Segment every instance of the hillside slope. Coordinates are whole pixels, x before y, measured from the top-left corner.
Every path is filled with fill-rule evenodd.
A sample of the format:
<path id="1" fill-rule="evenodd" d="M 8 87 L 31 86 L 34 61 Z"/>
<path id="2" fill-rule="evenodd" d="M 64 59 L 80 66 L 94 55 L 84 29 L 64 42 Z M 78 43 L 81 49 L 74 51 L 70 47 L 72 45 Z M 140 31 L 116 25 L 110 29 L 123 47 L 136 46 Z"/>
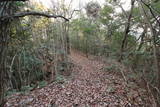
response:
<path id="1" fill-rule="evenodd" d="M 82 53 L 76 51 L 72 51 L 70 57 L 74 64 L 75 65 L 72 72 L 72 79 L 66 80 L 66 82 L 62 84 L 56 83 L 51 84 L 43 88 L 39 89 L 37 89 L 24 95 L 25 94 L 16 94 L 9 97 L 7 102 L 5 106 L 8 107 L 151 107 L 145 94 L 144 95 L 145 91 L 139 88 L 133 83 L 134 87 L 129 87 L 125 85 L 125 81 L 121 77 L 109 72 L 102 72 L 102 68 L 105 66 L 109 66 L 109 64 L 105 64 L 101 61 L 100 60 L 96 60 L 93 58 L 89 58 L 89 59 Z"/>

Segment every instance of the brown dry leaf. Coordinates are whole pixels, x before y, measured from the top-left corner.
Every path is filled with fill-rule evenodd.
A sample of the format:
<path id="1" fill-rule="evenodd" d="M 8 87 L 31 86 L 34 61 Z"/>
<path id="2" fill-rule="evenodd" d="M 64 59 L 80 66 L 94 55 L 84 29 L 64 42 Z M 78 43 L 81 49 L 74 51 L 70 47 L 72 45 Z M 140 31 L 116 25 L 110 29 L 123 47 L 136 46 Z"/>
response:
<path id="1" fill-rule="evenodd" d="M 71 58 L 73 62 L 75 65 L 73 69 L 72 74 L 73 75 L 72 79 L 68 81 L 63 84 L 54 83 L 49 85 L 48 86 L 41 89 L 37 89 L 25 95 L 17 94 L 11 96 L 7 99 L 8 101 L 5 106 L 6 107 L 19 107 L 23 106 L 32 107 L 135 107 L 150 106 L 149 104 L 145 103 L 148 99 L 147 96 L 145 101 L 142 101 L 141 96 L 136 92 L 134 87 L 134 89 L 126 87 L 124 82 L 122 78 L 111 73 L 103 72 L 99 72 L 103 67 L 108 65 L 110 64 L 104 64 L 103 61 L 99 60 L 94 60 L 94 58 L 89 58 L 91 59 L 86 58 L 82 53 L 74 51 L 72 51 Z M 144 93 L 140 94 L 143 95 Z"/>

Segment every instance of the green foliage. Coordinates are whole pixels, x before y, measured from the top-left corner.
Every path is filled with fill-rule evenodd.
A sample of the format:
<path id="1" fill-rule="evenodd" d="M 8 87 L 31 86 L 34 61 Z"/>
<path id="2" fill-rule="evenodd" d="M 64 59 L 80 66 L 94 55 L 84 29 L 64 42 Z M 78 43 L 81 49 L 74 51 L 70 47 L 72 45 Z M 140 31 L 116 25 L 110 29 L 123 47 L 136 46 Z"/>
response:
<path id="1" fill-rule="evenodd" d="M 103 9 L 102 9 L 100 13 L 101 17 L 101 21 L 102 23 L 107 25 L 109 22 L 109 21 L 113 20 L 112 16 L 111 16 L 114 12 L 114 10 L 111 6 L 107 5 L 105 5 Z"/>
<path id="2" fill-rule="evenodd" d="M 5 96 L 10 96 L 16 93 L 18 91 L 15 89 L 10 90 L 12 89 L 8 90 L 7 90 L 5 94 Z"/>
<path id="3" fill-rule="evenodd" d="M 158 0 L 152 0 L 153 2 L 151 4 L 152 8 L 153 8 L 160 13 L 159 8 L 160 10 L 160 1 Z M 155 1 L 156 1 L 156 2 L 155 3 Z"/>
<path id="4" fill-rule="evenodd" d="M 134 21 L 135 23 L 142 20 L 143 20 L 141 16 L 141 14 L 138 7 L 134 8 L 133 11 Z"/>
<path id="5" fill-rule="evenodd" d="M 45 87 L 48 83 L 45 81 L 41 81 L 38 83 L 38 87 L 41 88 Z"/>
<path id="6" fill-rule="evenodd" d="M 34 88 L 28 85 L 27 86 L 23 86 L 21 89 L 21 93 L 22 91 L 24 93 L 29 91 L 33 89 Z"/>
<path id="7" fill-rule="evenodd" d="M 109 72 L 119 72 L 120 71 L 119 66 L 112 64 L 112 65 L 105 67 L 104 67 L 102 71 Z"/>
<path id="8" fill-rule="evenodd" d="M 150 33 L 150 28 L 149 28 L 142 10 L 141 9 L 140 5 L 135 4 L 134 8 L 133 9 L 129 30 L 124 48 L 123 50 L 122 47 L 122 43 L 124 39 L 125 33 L 126 28 L 128 23 L 128 16 L 126 15 L 129 15 L 131 11 L 125 9 L 126 14 L 123 13 L 125 12 L 116 12 L 115 6 L 116 7 L 120 7 L 118 6 L 122 4 L 121 0 L 106 0 L 106 2 L 102 9 L 100 11 L 99 18 L 97 19 L 86 18 L 84 14 L 80 14 L 78 18 L 71 21 L 71 30 L 70 35 L 72 46 L 72 48 L 74 48 L 86 53 L 86 54 L 101 55 L 107 57 L 107 59 L 111 58 L 112 59 L 119 60 L 120 57 L 123 56 L 123 60 L 120 62 L 122 63 L 133 72 L 126 72 L 129 74 L 123 74 L 129 78 L 133 78 L 139 80 L 142 76 L 148 81 L 146 82 L 153 84 L 155 87 L 156 81 L 156 70 L 155 61 L 153 53 L 153 44 L 154 42 L 151 34 Z M 160 5 L 158 0 L 152 0 L 152 2 L 150 1 L 143 1 L 148 4 L 149 4 L 153 12 L 156 17 L 159 17 L 159 9 Z M 103 68 L 102 71 L 117 73 L 119 74 L 119 73 L 123 75 L 121 66 L 117 66 L 115 63 L 111 65 Z M 153 26 L 155 32 L 158 31 L 157 33 L 159 32 L 159 28 L 158 24 L 155 24 L 154 17 L 152 16 L 148 7 L 144 5 L 144 9 L 148 17 L 148 18 Z M 144 29 L 147 27 L 147 30 L 143 38 L 139 37 Z M 158 34 L 156 38 L 157 47 L 158 45 L 160 40 L 159 39 Z"/>
<path id="9" fill-rule="evenodd" d="M 57 75 L 55 83 L 56 82 L 62 84 L 67 80 L 63 77 L 65 76 L 59 75 Z"/>
<path id="10" fill-rule="evenodd" d="M 125 58 L 126 59 L 121 62 L 128 67 L 131 67 L 134 72 L 136 72 L 136 74 L 133 74 L 133 72 L 130 76 L 129 74 L 129 78 L 134 78 L 138 79 L 142 77 L 142 76 L 149 82 L 153 84 L 156 84 L 155 80 L 156 76 L 155 70 L 156 71 L 154 63 L 153 65 L 154 61 L 154 55 L 153 57 L 152 53 L 144 51 L 145 52 L 139 51 L 135 51 L 133 52 L 127 53 Z"/>
<path id="11" fill-rule="evenodd" d="M 140 29 L 144 29 L 146 25 L 148 26 L 145 21 L 145 17 L 140 10 L 139 4 L 134 7 L 129 30 L 130 30 L 126 42 L 124 51 L 125 52 L 121 53 L 122 42 L 124 38 L 126 24 L 128 24 L 126 15 L 123 13 L 117 13 L 115 8 L 117 4 L 121 2 L 120 0 L 106 0 L 105 4 L 100 10 L 100 6 L 95 2 L 91 2 L 86 6 L 87 14 L 86 13 L 80 12 L 79 16 L 69 22 L 66 23 L 61 20 L 51 20 L 46 18 L 29 16 L 21 19 L 14 19 L 10 26 L 10 32 L 11 36 L 10 41 L 8 45 L 7 67 L 7 72 L 11 77 L 11 83 L 10 85 L 12 89 L 5 94 L 9 95 L 16 92 L 15 88 L 20 91 L 25 92 L 31 90 L 35 87 L 35 82 L 38 83 L 38 87 L 42 88 L 47 85 L 46 78 L 48 74 L 55 71 L 50 68 L 55 68 L 57 72 L 55 80 L 59 83 L 64 83 L 66 80 L 62 74 L 69 70 L 71 64 L 67 59 L 69 54 L 66 54 L 66 38 L 69 34 L 71 43 L 71 47 L 86 53 L 86 55 L 91 54 L 96 55 L 100 55 L 111 58 L 118 59 L 121 54 L 124 56 L 122 63 L 131 68 L 136 72 L 138 72 L 139 77 L 145 73 L 145 77 L 153 84 L 156 77 L 153 53 L 153 38 L 151 37 L 149 28 L 147 28 L 148 32 L 145 36 L 143 42 L 143 46 L 140 50 L 136 51 L 139 46 L 140 42 L 137 35 L 140 33 Z M 150 7 L 154 9 L 154 13 L 158 18 L 160 5 L 159 1 L 152 0 L 150 3 Z M 120 66 L 113 64 L 110 66 L 104 67 L 102 71 L 111 72 L 117 72 L 121 71 Z M 21 9 L 23 11 L 25 4 L 22 2 L 15 2 L 12 8 L 16 12 Z M 158 31 L 159 27 L 153 23 L 153 17 L 149 14 L 149 10 L 146 5 L 144 8 L 146 10 L 149 19 L 155 28 L 155 31 Z M 44 7 L 40 4 L 35 6 L 33 6 L 29 9 L 33 9 L 43 11 Z M 160 40 L 157 35 L 156 40 L 157 44 L 159 44 Z M 64 11 L 68 11 L 64 4 L 63 6 Z M 130 12 L 130 10 L 126 10 L 127 16 Z M 70 24 L 67 30 L 67 23 Z M 109 92 L 113 90 L 110 88 Z M 146 3 L 150 2 L 145 1 Z M 68 16 L 67 14 L 64 16 Z M 52 64 L 49 66 L 47 65 Z"/>
<path id="12" fill-rule="evenodd" d="M 54 52 L 55 45 L 51 39 L 42 39 L 44 38 L 39 39 L 35 39 L 32 34 L 34 32 L 30 32 L 33 30 L 33 31 L 38 28 L 39 30 L 45 26 L 47 26 L 48 20 L 43 19 L 38 19 L 38 21 L 37 23 L 42 23 L 40 22 L 46 23 L 41 26 L 40 24 L 33 28 L 32 24 L 36 23 L 36 21 L 34 23 L 30 23 L 30 19 L 26 18 L 27 19 L 23 18 L 25 19 L 21 20 L 18 19 L 12 23 L 11 28 L 11 42 L 9 43 L 8 56 L 8 66 L 10 66 L 12 61 L 13 61 L 13 63 L 10 70 L 10 67 L 8 67 L 8 71 L 11 76 L 12 80 L 11 81 L 11 88 L 21 90 L 27 86 L 34 85 L 35 82 L 45 80 L 46 75 L 48 75 L 46 71 L 43 71 L 42 67 L 47 63 L 46 60 L 53 60 Z M 43 57 L 46 57 L 46 59 L 43 59 Z M 47 35 L 50 36 L 50 34 Z M 19 5 L 21 4 L 16 4 Z M 43 87 L 43 82 L 42 85 Z M 40 86 L 41 88 L 41 83 Z M 15 59 L 14 57 L 15 55 Z"/>
<path id="13" fill-rule="evenodd" d="M 22 6 L 20 7 L 24 6 L 24 2 L 20 2 L 19 1 L 15 2 L 15 4 L 18 8 L 19 7 Z"/>

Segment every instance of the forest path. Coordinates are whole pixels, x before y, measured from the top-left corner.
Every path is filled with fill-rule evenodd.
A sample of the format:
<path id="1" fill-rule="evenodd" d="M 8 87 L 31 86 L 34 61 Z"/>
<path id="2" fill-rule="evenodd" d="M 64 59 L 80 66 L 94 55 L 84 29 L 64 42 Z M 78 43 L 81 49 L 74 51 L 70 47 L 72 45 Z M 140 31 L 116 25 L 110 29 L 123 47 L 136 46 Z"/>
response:
<path id="1" fill-rule="evenodd" d="M 130 88 L 126 87 L 124 80 L 120 77 L 108 72 L 101 72 L 101 69 L 105 66 L 110 66 L 105 64 L 101 61 L 96 60 L 93 58 L 88 58 L 82 53 L 76 51 L 72 51 L 71 54 L 71 59 L 75 65 L 72 72 L 72 79 L 68 80 L 66 80 L 66 82 L 62 84 L 56 83 L 51 84 L 43 88 L 39 89 L 37 89 L 24 95 L 25 94 L 16 94 L 8 98 L 8 103 L 7 101 L 6 107 L 142 107 L 142 106 L 146 107 L 145 104 L 147 104 L 145 98 L 143 94 L 143 100 L 141 96 L 141 95 L 137 89 L 138 88 Z"/>

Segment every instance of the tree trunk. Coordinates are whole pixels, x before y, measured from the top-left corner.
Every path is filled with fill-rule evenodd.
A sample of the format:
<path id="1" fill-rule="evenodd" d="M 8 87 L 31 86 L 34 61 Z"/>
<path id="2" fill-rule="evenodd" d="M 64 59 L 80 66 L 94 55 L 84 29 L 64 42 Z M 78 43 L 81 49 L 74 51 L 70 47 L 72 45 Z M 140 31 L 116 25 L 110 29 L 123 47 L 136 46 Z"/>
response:
<path id="1" fill-rule="evenodd" d="M 155 32 L 151 22 L 150 22 L 148 14 L 147 15 L 145 8 L 144 10 L 144 6 L 142 2 L 139 2 L 143 12 L 144 18 L 145 16 L 145 21 L 148 25 L 148 28 L 149 26 L 151 33 L 152 38 L 153 36 L 152 44 L 153 42 L 153 47 L 154 61 L 156 71 L 157 75 L 156 79 L 157 83 L 157 88 L 160 89 L 160 63 L 159 59 L 160 61 L 159 51 L 159 49 L 160 51 L 159 46 L 156 45 L 156 37 L 158 36 Z M 158 104 L 155 106 L 159 107 L 160 105 L 159 99 L 155 96 L 157 95 L 154 95 L 155 99 L 157 99 L 156 103 Z M 150 11 L 151 13 L 151 10 Z"/>
<path id="2" fill-rule="evenodd" d="M 66 41 L 67 45 L 66 43 L 67 47 L 67 54 L 70 54 L 70 44 L 69 31 L 69 22 L 67 22 L 67 26 L 66 35 Z"/>
<path id="3" fill-rule="evenodd" d="M 0 107 L 3 107 L 5 103 L 4 97 L 5 91 L 6 74 L 6 62 L 7 48 L 9 37 L 9 29 L 10 21 L 8 20 L 1 21 L 0 19 Z M 7 9 L 10 7 L 10 3 L 8 2 L 3 2 L 5 3 L 0 3 L 0 17 L 6 14 L 10 14 L 8 13 L 12 12 Z"/>
<path id="4" fill-rule="evenodd" d="M 130 31 L 130 25 L 133 11 L 135 0 L 131 0 L 131 6 L 130 15 L 129 13 L 127 24 L 125 30 L 124 37 L 122 41 L 121 50 L 119 62 L 120 61 L 123 59 L 123 55 L 124 49 L 126 46 L 127 42 L 128 34 Z"/>
<path id="5" fill-rule="evenodd" d="M 63 26 L 64 34 L 65 37 L 63 38 L 65 38 L 64 42 L 66 42 L 64 44 L 66 45 L 64 46 L 66 54 L 69 55 L 70 53 L 70 44 L 69 31 L 69 22 L 64 22 Z"/>
<path id="6" fill-rule="evenodd" d="M 144 38 L 146 34 L 147 30 L 147 26 L 145 24 L 144 30 L 140 36 L 141 36 L 141 40 L 139 45 L 137 51 L 140 51 L 144 43 Z"/>
<path id="7" fill-rule="evenodd" d="M 5 81 L 6 73 L 5 75 L 6 71 L 6 57 L 7 47 L 9 32 L 8 34 L 9 30 L 8 29 L 9 21 L 2 22 L 1 20 L 0 25 L 0 107 L 3 107 L 4 101 L 5 86 L 4 88 L 5 83 L 6 79 Z"/>

